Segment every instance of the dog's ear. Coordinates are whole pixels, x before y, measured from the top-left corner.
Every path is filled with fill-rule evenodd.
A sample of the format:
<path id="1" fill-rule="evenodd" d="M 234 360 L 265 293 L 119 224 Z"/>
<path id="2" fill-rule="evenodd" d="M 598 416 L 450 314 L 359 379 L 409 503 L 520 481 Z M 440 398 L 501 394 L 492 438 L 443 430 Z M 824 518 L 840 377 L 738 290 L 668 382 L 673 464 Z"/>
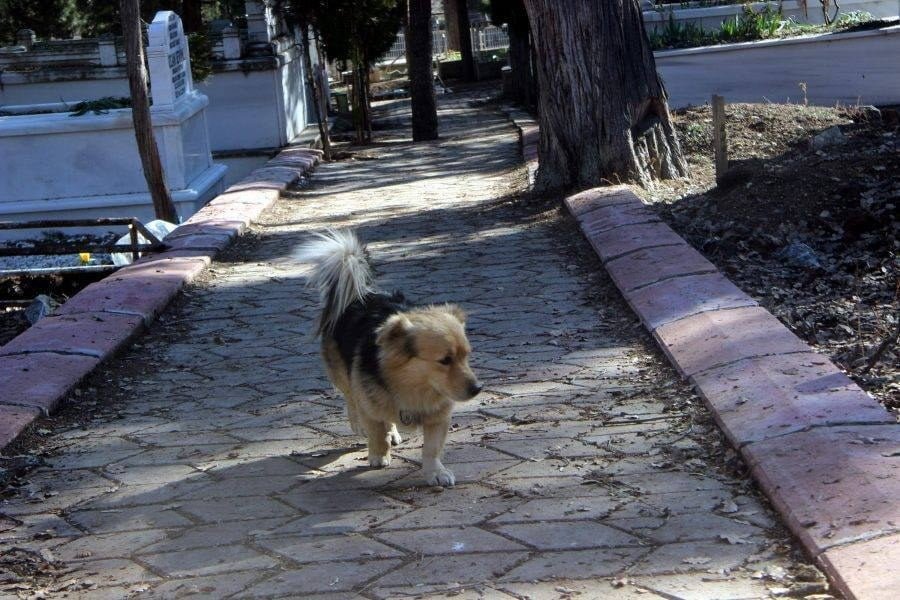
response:
<path id="1" fill-rule="evenodd" d="M 445 304 L 444 308 L 447 312 L 455 317 L 464 325 L 465 325 L 467 318 L 467 314 L 462 308 L 457 305 L 453 304 Z"/>
<path id="2" fill-rule="evenodd" d="M 405 315 L 399 314 L 394 314 L 385 321 L 376 331 L 376 345 L 383 347 L 403 343 L 409 336 L 413 326 L 409 319 Z"/>

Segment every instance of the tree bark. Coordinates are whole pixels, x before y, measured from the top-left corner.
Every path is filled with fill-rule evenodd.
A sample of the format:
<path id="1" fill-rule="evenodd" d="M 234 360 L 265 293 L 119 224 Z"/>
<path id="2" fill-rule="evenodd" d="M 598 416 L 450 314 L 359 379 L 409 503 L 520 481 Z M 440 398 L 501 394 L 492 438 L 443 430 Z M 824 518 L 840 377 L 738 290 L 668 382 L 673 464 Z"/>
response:
<path id="1" fill-rule="evenodd" d="M 448 50 L 460 50 L 459 19 L 458 15 L 459 5 L 458 0 L 443 0 L 444 14 L 447 39 L 447 46 Z"/>
<path id="2" fill-rule="evenodd" d="M 530 29 L 527 17 L 522 6 L 522 15 L 510 15 L 507 23 L 509 40 L 509 64 L 512 70 L 512 88 L 513 100 L 526 107 L 531 107 L 535 103 L 536 89 L 534 75 L 532 70 Z"/>
<path id="3" fill-rule="evenodd" d="M 539 169 L 535 187 L 543 190 L 590 187 L 606 183 L 633 181 L 649 188 L 655 179 L 681 178 L 688 173 L 668 110 L 666 90 L 656 71 L 655 61 L 644 29 L 639 0 L 604 1 L 578 0 L 562 3 L 551 0 L 525 0 L 534 41 L 540 93 L 539 108 L 540 130 Z"/>
<path id="4" fill-rule="evenodd" d="M 457 0 L 457 12 L 459 35 L 459 41 L 462 64 L 462 79 L 466 81 L 473 81 L 475 78 L 475 68 L 471 36 L 471 27 L 467 0 Z"/>
<path id="5" fill-rule="evenodd" d="M 127 70 L 132 106 L 132 115 L 136 140 L 145 178 L 150 192 L 156 217 L 172 223 L 179 223 L 178 216 L 167 187 L 152 127 L 142 35 L 142 26 L 139 7 L 139 0 L 120 0 L 122 25 L 127 63 Z"/>
<path id="6" fill-rule="evenodd" d="M 410 88 L 412 119 L 412 133 L 414 141 L 434 140 L 438 138 L 438 127 L 432 60 L 431 0 L 408 0 L 408 25 L 406 31 L 406 51 Z"/>
<path id="7" fill-rule="evenodd" d="M 182 0 L 181 4 L 183 28 L 185 32 L 190 33 L 201 31 L 203 27 L 202 16 L 202 0 Z"/>

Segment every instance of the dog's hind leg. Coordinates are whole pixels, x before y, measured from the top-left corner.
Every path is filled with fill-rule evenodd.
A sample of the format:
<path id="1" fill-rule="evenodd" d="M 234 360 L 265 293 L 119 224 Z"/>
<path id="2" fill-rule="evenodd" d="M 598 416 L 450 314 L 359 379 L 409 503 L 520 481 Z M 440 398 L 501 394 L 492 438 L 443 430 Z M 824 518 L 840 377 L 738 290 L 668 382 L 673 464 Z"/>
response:
<path id="1" fill-rule="evenodd" d="M 363 425 L 362 420 L 356 399 L 352 394 L 348 393 L 344 395 L 347 403 L 348 422 L 354 434 L 364 437 L 367 437 L 366 429 Z"/>
<path id="2" fill-rule="evenodd" d="M 389 429 L 388 433 L 391 446 L 397 446 L 402 443 L 403 439 L 401 435 L 398 431 L 395 423 L 391 423 Z"/>
<path id="3" fill-rule="evenodd" d="M 422 453 L 422 466 L 425 479 L 429 485 L 450 486 L 455 485 L 455 475 L 441 463 L 441 457 L 449 426 L 449 419 L 436 422 L 424 423 L 423 428 L 424 437 Z"/>
<path id="4" fill-rule="evenodd" d="M 368 437 L 368 454 L 369 462 L 372 467 L 388 467 L 391 463 L 391 453 L 390 455 L 391 441 L 388 424 L 364 416 L 363 421 Z"/>

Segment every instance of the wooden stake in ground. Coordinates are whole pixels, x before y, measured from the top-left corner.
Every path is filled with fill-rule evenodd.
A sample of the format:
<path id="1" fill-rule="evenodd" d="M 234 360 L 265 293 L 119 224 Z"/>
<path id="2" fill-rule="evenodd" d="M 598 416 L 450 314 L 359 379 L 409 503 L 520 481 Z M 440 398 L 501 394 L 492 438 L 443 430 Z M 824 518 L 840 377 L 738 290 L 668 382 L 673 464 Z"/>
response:
<path id="1" fill-rule="evenodd" d="M 127 70 L 132 106 L 132 114 L 136 140 L 145 178 L 150 192 L 156 217 L 172 223 L 178 223 L 179 219 L 167 187 L 151 122 L 146 71 L 142 38 L 142 25 L 140 17 L 139 0 L 120 0 L 121 17 L 127 63 Z"/>
<path id="2" fill-rule="evenodd" d="M 712 95 L 712 102 L 713 132 L 713 139 L 715 155 L 715 163 L 716 181 L 720 182 L 728 169 L 728 164 L 727 141 L 725 127 L 725 102 L 723 97 L 718 95 Z"/>

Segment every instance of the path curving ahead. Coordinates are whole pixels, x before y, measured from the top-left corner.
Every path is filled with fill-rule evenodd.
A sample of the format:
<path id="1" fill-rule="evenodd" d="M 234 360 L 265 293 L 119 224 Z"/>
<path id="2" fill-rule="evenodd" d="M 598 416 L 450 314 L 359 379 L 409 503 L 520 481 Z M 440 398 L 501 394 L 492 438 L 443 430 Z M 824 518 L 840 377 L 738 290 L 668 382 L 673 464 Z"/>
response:
<path id="1" fill-rule="evenodd" d="M 56 562 L 58 577 L 28 572 L 17 589 L 0 583 L 0 593 L 26 593 L 44 585 L 49 597 L 83 598 L 270 597 L 347 598 L 421 597 L 494 598 L 656 598 L 765 598 L 801 575 L 808 594 L 823 590 L 815 570 L 803 563 L 696 399 L 676 377 L 622 301 L 575 227 L 550 205 L 514 201 L 524 181 L 514 128 L 490 107 L 472 108 L 471 94 L 446 96 L 441 103 L 442 141 L 429 144 L 409 144 L 405 103 L 380 107 L 380 143 L 356 160 L 321 165 L 307 185 L 287 194 L 130 350 L 95 376 L 62 414 L 44 422 L 30 449 L 47 453 L 46 462 L 0 503 L 0 557 L 34 551 Z M 474 364 L 487 390 L 456 413 L 445 457 L 459 484 L 443 491 L 422 487 L 417 468 L 419 437 L 405 441 L 390 469 L 368 470 L 363 447 L 350 435 L 340 397 L 329 386 L 308 333 L 316 307 L 289 252 L 309 233 L 327 227 L 354 226 L 368 245 L 383 287 L 403 289 L 414 301 L 456 301 L 468 310 Z"/>

